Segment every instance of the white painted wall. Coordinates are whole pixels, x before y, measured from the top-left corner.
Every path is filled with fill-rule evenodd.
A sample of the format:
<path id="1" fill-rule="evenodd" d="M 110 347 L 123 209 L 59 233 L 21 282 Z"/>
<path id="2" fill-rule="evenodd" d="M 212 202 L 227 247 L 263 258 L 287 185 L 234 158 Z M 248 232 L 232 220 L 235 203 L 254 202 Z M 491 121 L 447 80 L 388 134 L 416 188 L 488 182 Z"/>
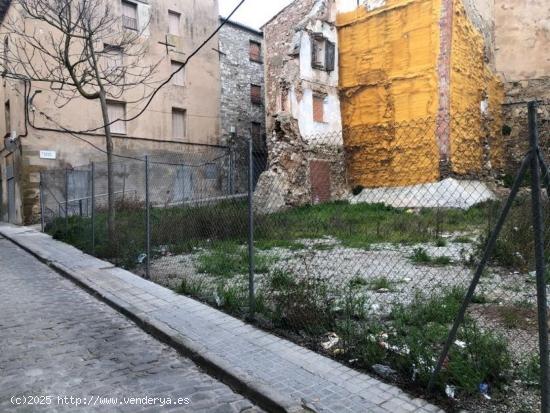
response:
<path id="1" fill-rule="evenodd" d="M 300 131 L 302 136 L 306 141 L 318 143 L 338 144 L 342 144 L 341 133 L 342 129 L 340 109 L 340 103 L 338 94 L 328 94 L 325 100 L 324 107 L 324 112 L 325 122 L 319 123 L 313 121 L 313 91 L 310 89 L 303 90 L 302 99 L 298 102 L 295 90 L 293 88 L 291 95 L 293 114 L 298 120 Z"/>
<path id="2" fill-rule="evenodd" d="M 294 84 L 289 92 L 293 117 L 297 119 L 302 137 L 312 143 L 343 144 L 341 135 L 342 129 L 340 105 L 338 90 L 339 79 L 338 62 L 338 42 L 337 29 L 331 24 L 318 20 L 308 24 L 307 28 L 302 34 L 300 48 L 300 75 L 301 97 L 300 101 Z M 321 70 L 313 69 L 311 65 L 312 45 L 311 33 L 322 33 L 324 37 L 336 45 L 335 62 L 335 70 L 328 72 Z M 325 122 L 321 123 L 313 121 L 313 96 L 320 86 L 327 94 L 324 106 L 324 114 Z"/>

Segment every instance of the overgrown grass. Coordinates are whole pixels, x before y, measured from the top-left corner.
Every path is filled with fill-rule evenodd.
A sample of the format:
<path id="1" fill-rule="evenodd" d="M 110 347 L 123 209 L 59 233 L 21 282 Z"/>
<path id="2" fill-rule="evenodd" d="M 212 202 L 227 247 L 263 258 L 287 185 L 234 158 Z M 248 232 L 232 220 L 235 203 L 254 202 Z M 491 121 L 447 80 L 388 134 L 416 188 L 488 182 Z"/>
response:
<path id="1" fill-rule="evenodd" d="M 198 260 L 197 271 L 200 273 L 208 274 L 219 277 L 230 278 L 240 274 L 247 274 L 249 271 L 249 260 L 248 251 L 244 246 L 229 242 L 219 243 L 210 246 L 208 250 L 199 256 Z M 268 272 L 271 266 L 276 261 L 276 257 L 257 253 L 254 262 L 254 270 L 256 274 L 264 274 Z"/>
<path id="2" fill-rule="evenodd" d="M 487 204 L 482 204 L 466 211 L 425 209 L 416 214 L 378 204 L 360 204 L 352 205 L 345 202 L 335 202 L 327 204 L 301 207 L 268 215 L 257 215 L 255 223 L 255 244 L 259 250 L 268 250 L 279 247 L 294 250 L 306 249 L 303 239 L 319 239 L 328 236 L 340 241 L 343 245 L 352 248 L 369 249 L 372 244 L 381 243 L 413 244 L 424 242 L 433 242 L 441 244 L 441 232 L 465 231 L 477 228 L 487 219 Z M 207 248 L 214 242 L 246 243 L 248 228 L 246 202 L 228 201 L 206 206 L 153 208 L 151 214 L 151 242 L 154 258 L 160 256 L 160 250 L 173 254 L 189 253 L 201 248 Z M 95 227 L 96 243 L 95 254 L 125 268 L 134 268 L 137 264 L 137 258 L 145 252 L 145 218 L 144 207 L 140 202 L 117 204 L 115 240 L 111 245 L 107 238 L 107 214 L 103 211 L 97 211 Z M 78 247 L 87 252 L 92 252 L 91 237 L 91 222 L 89 218 L 71 217 L 65 233 L 65 220 L 61 218 L 48 225 L 47 231 L 55 237 Z M 323 251 L 333 249 L 331 245 L 318 243 L 311 246 L 313 250 Z"/>
<path id="3" fill-rule="evenodd" d="M 411 305 L 399 305 L 393 310 L 387 323 L 383 324 L 374 322 L 357 327 L 349 352 L 345 357 L 358 357 L 362 365 L 369 366 L 378 363 L 388 364 L 408 378 L 414 378 L 416 382 L 423 386 L 429 381 L 434 365 L 464 296 L 464 290 L 454 289 L 442 295 L 428 299 L 419 296 Z M 458 340 L 465 345 L 456 345 L 452 347 L 447 364 L 439 379 L 438 384 L 443 391 L 445 384 L 455 385 L 464 393 L 473 394 L 477 392 L 477 388 L 480 383 L 486 382 L 497 388 L 507 380 L 507 375 L 511 367 L 510 357 L 504 339 L 490 331 L 482 331 L 472 319 L 467 319 L 459 332 Z"/>
<path id="4" fill-rule="evenodd" d="M 438 241 L 442 232 L 452 232 L 472 230 L 477 228 L 487 221 L 487 204 L 481 204 L 466 211 L 445 209 L 421 209 L 418 214 L 411 214 L 402 209 L 398 209 L 379 204 L 351 204 L 344 202 L 335 202 L 328 204 L 300 207 L 266 216 L 258 216 L 255 234 L 258 240 L 285 240 L 316 239 L 326 236 L 332 236 L 347 246 L 358 248 L 367 248 L 372 244 L 385 242 L 400 244 L 411 244 Z"/>
<path id="5" fill-rule="evenodd" d="M 368 282 L 368 288 L 371 290 L 375 291 L 386 290 L 390 291 L 393 289 L 393 285 L 391 281 L 386 277 L 378 277 L 374 278 Z"/>
<path id="6" fill-rule="evenodd" d="M 534 238 L 532 220 L 532 211 L 530 197 L 526 196 L 516 198 L 517 199 L 511 211 L 508 216 L 504 226 L 498 239 L 492 259 L 493 262 L 501 266 L 517 270 L 526 271 L 530 271 L 534 269 L 534 253 L 535 249 L 534 244 Z M 545 232 L 548 234 L 550 222 L 550 205 L 547 201 L 543 201 L 543 220 Z M 480 256 L 484 251 L 488 237 L 487 233 L 476 242 L 476 250 L 475 255 Z M 488 210 L 491 214 L 489 218 L 490 223 L 495 223 L 498 217 L 500 211 L 495 208 Z M 550 243 L 545 243 L 545 255 L 550 256 Z"/>
<path id="7" fill-rule="evenodd" d="M 418 264 L 425 265 L 442 266 L 446 266 L 451 264 L 452 262 L 451 258 L 446 256 L 440 256 L 434 257 L 430 256 L 426 250 L 422 247 L 418 247 L 413 250 L 413 254 L 409 257 L 413 263 Z"/>

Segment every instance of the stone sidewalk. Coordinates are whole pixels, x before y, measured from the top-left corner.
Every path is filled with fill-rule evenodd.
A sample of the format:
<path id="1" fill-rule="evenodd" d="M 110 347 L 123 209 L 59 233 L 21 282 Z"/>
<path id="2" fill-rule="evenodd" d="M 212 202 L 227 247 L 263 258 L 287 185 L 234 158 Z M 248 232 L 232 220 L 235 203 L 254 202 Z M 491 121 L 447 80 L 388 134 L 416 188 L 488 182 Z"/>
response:
<path id="1" fill-rule="evenodd" d="M 247 399 L 213 378 L 169 346 L 160 342 L 115 310 L 86 292 L 11 242 L 0 237 L 0 412 L 5 413 L 215 413 L 264 413 Z M 143 398 L 157 398 L 147 402 Z"/>
<path id="2" fill-rule="evenodd" d="M 285 340 L 262 331 L 206 305 L 162 287 L 86 254 L 33 229 L 0 223 L 0 234 L 12 241 L 100 298 L 150 332 L 179 350 L 216 376 L 255 401 L 267 411 L 304 412 L 387 412 L 444 412 L 439 408 L 421 399 L 414 399 L 396 387 L 389 385 Z"/>

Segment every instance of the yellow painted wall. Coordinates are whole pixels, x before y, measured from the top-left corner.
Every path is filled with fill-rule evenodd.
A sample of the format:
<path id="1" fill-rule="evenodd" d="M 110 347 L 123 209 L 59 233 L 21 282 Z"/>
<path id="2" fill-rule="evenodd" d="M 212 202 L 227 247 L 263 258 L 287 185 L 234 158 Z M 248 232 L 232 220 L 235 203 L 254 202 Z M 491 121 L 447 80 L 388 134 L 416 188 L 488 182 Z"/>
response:
<path id="1" fill-rule="evenodd" d="M 438 110 L 437 62 L 439 50 L 439 36 L 440 0 L 389 0 L 384 7 L 368 12 L 363 6 L 352 12 L 338 15 L 337 22 L 339 29 L 341 103 L 343 123 L 346 129 L 344 138 L 349 158 L 349 178 L 353 184 L 368 187 L 406 185 L 437 180 L 439 176 L 438 148 L 435 139 L 426 139 L 425 134 L 435 134 L 435 116 Z M 396 128 L 395 122 L 403 125 Z"/>
<path id="2" fill-rule="evenodd" d="M 470 21 L 460 0 L 454 0 L 454 8 L 451 65 L 451 152 L 452 172 L 459 175 L 475 175 L 481 173 L 484 165 L 484 139 L 488 139 L 490 144 L 489 151 L 494 168 L 503 160 L 503 149 L 499 138 L 502 121 L 501 112 L 501 107 L 504 97 L 503 85 L 484 61 L 484 40 L 481 34 Z M 493 117 L 492 121 L 482 119 L 480 104 L 485 99 L 489 99 L 489 115 Z"/>
<path id="3" fill-rule="evenodd" d="M 388 0 L 385 6 L 369 12 L 362 6 L 352 12 L 337 15 L 339 35 L 341 105 L 345 145 L 348 157 L 348 174 L 350 183 L 367 187 L 400 186 L 437 181 L 440 177 L 440 159 L 436 127 L 439 104 L 438 62 L 440 50 L 441 0 Z M 504 98 L 502 85 L 484 62 L 484 39 L 467 17 L 460 0 L 454 0 L 453 31 L 452 36 L 450 101 L 451 123 L 445 127 L 450 131 L 451 172 L 462 175 L 480 173 L 484 164 L 484 140 L 490 135 L 492 165 L 496 167 L 503 158 L 502 148 L 497 137 L 500 131 L 500 106 Z M 495 120 L 490 125 L 482 122 L 480 105 L 485 96 L 489 98 L 491 114 Z"/>

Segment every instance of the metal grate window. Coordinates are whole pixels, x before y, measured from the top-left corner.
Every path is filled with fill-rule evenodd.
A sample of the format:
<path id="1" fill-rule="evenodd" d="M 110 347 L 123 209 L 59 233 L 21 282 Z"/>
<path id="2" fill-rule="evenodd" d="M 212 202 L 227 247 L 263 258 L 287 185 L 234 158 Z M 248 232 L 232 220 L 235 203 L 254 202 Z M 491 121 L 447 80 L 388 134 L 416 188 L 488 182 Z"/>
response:
<path id="1" fill-rule="evenodd" d="M 126 1 L 122 1 L 122 21 L 123 27 L 132 30 L 138 30 L 138 21 L 137 4 Z"/>

